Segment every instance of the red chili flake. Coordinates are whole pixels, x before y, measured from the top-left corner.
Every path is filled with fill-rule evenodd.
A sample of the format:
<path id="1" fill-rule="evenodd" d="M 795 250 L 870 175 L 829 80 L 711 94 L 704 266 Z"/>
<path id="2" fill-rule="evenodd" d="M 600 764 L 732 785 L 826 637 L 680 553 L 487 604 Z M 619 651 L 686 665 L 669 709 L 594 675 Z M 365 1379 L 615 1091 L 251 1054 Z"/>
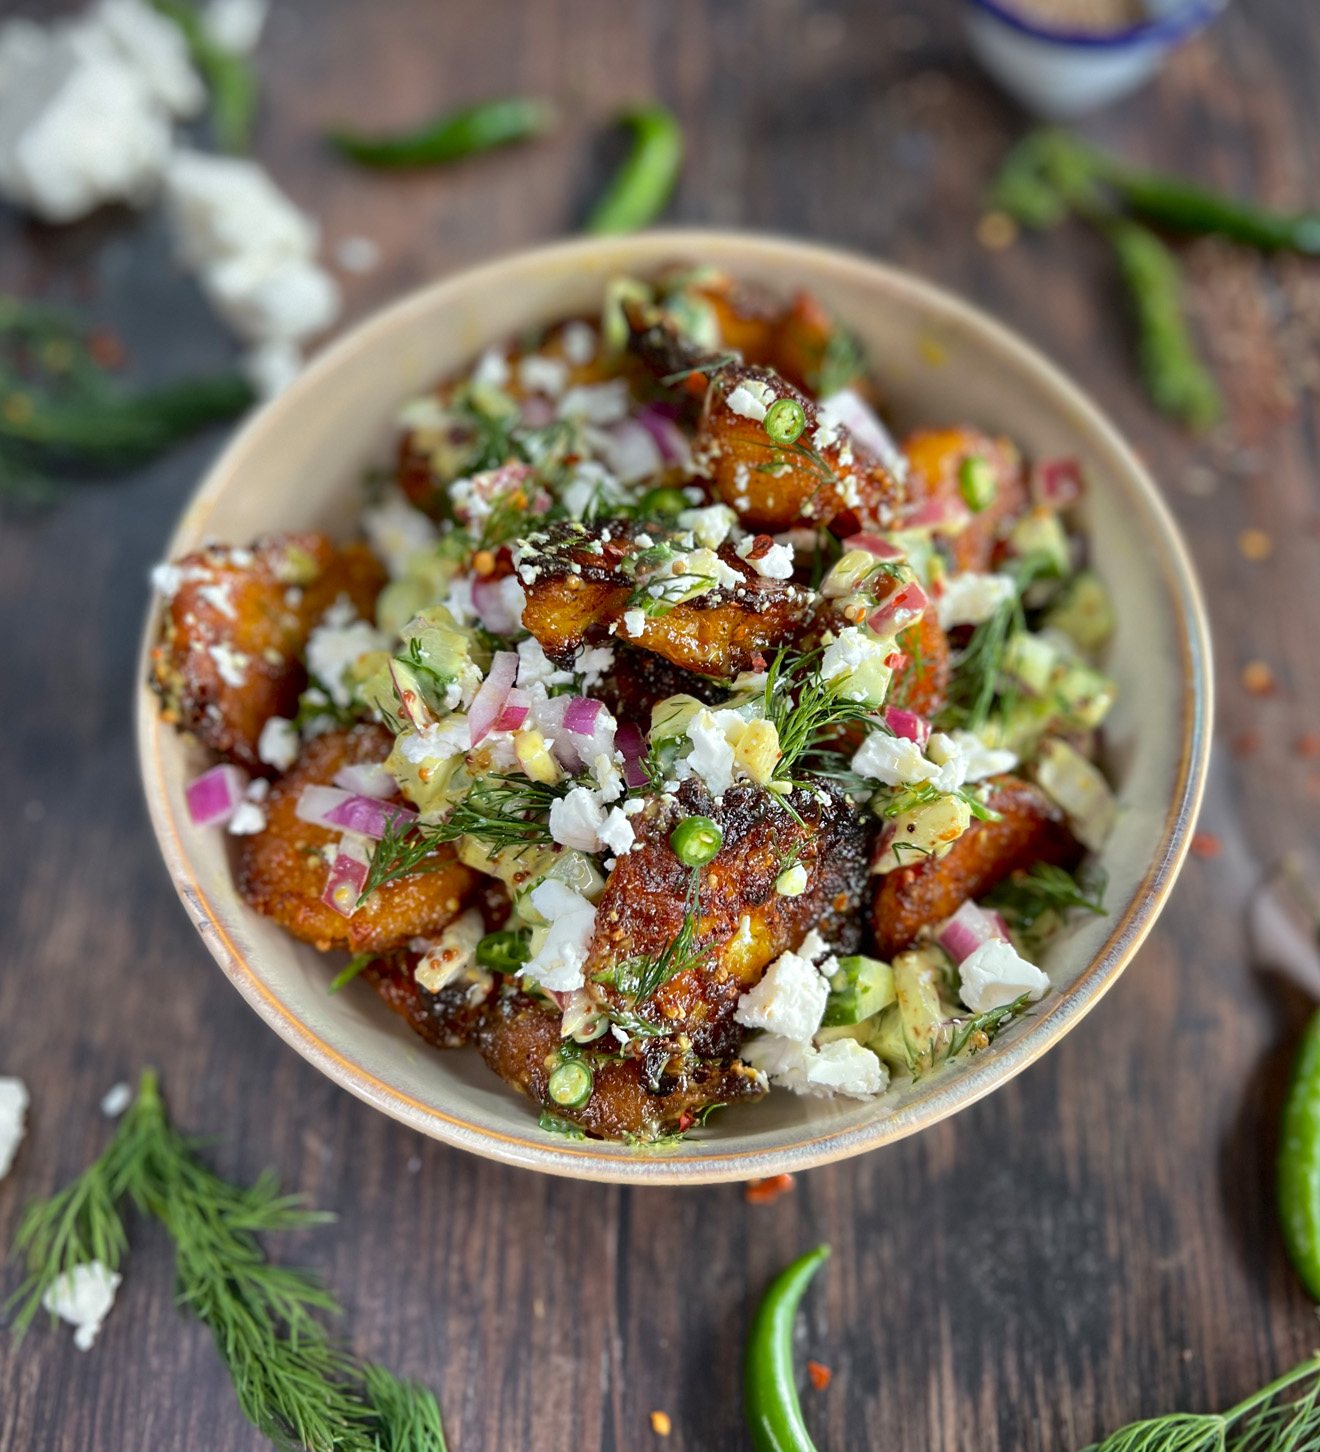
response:
<path id="1" fill-rule="evenodd" d="M 900 671 L 907 665 L 909 658 L 907 654 L 903 652 L 894 652 L 887 656 L 884 661 L 885 666 L 894 672 Z"/>
<path id="2" fill-rule="evenodd" d="M 1295 751 L 1300 757 L 1313 758 L 1320 755 L 1320 733 L 1308 732 L 1299 737 L 1295 744 Z"/>
<path id="3" fill-rule="evenodd" d="M 768 664 L 763 654 L 758 652 L 753 655 L 751 662 L 752 668 L 754 672 L 761 673 L 767 672 Z"/>
<path id="4" fill-rule="evenodd" d="M 1242 684 L 1249 693 L 1262 696 L 1273 695 L 1278 688 L 1272 669 L 1266 662 L 1257 660 L 1248 663 L 1242 670 Z"/>
<path id="5" fill-rule="evenodd" d="M 757 534 L 748 553 L 743 557 L 752 562 L 764 558 L 774 546 L 774 540 L 769 534 Z"/>
<path id="6" fill-rule="evenodd" d="M 1244 756 L 1252 755 L 1260 749 L 1262 742 L 1260 731 L 1250 730 L 1240 734 L 1233 740 L 1232 747 L 1233 755 Z"/>
<path id="7" fill-rule="evenodd" d="M 87 350 L 97 364 L 107 369 L 117 369 L 122 367 L 126 358 L 126 351 L 123 344 L 114 334 L 104 330 L 95 330 L 87 336 Z"/>
<path id="8" fill-rule="evenodd" d="M 744 1199 L 751 1204 L 768 1204 L 796 1188 L 793 1174 L 785 1174 L 762 1179 L 754 1179 L 747 1182 L 744 1189 Z"/>
<path id="9" fill-rule="evenodd" d="M 680 1118 L 678 1124 L 678 1128 L 680 1133 L 686 1132 L 696 1121 L 695 1116 L 685 1110 L 680 1113 Z"/>
<path id="10" fill-rule="evenodd" d="M 807 1372 L 810 1383 L 817 1391 L 824 1391 L 828 1386 L 832 1378 L 832 1372 L 829 1367 L 810 1359 L 807 1363 Z"/>
<path id="11" fill-rule="evenodd" d="M 1211 859 L 1217 857 L 1223 848 L 1219 836 L 1209 832 L 1199 831 L 1193 834 L 1189 845 L 1192 853 L 1202 858 Z"/>

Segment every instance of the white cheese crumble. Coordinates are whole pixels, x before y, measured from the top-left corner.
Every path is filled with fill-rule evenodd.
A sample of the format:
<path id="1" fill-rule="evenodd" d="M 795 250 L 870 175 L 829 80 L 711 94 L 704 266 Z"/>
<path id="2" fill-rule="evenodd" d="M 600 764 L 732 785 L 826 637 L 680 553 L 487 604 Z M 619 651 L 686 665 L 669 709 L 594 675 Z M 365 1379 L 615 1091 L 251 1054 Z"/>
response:
<path id="1" fill-rule="evenodd" d="M 646 615 L 643 609 L 635 608 L 625 611 L 623 618 L 623 625 L 628 636 L 634 638 L 642 636 L 646 623 Z"/>
<path id="2" fill-rule="evenodd" d="M 353 606 L 346 596 L 341 596 L 309 635 L 306 650 L 307 670 L 329 694 L 334 703 L 341 708 L 347 708 L 352 702 L 352 691 L 345 679 L 346 672 L 367 652 L 388 649 L 389 640 L 368 622 L 357 617 Z"/>
<path id="3" fill-rule="evenodd" d="M 979 624 L 991 617 L 1000 606 L 1014 598 L 1016 591 L 1015 581 L 1009 576 L 995 573 L 979 574 L 972 571 L 947 578 L 943 583 L 943 589 L 936 601 L 937 617 L 942 628 L 948 629 L 961 624 Z"/>
<path id="4" fill-rule="evenodd" d="M 850 1038 L 838 1039 L 819 1048 L 772 1034 L 747 1040 L 742 1051 L 744 1061 L 768 1076 L 774 1083 L 803 1095 L 828 1096 L 839 1094 L 860 1098 L 868 1098 L 883 1091 L 888 1085 L 888 1071 L 875 1054 Z"/>
<path id="5" fill-rule="evenodd" d="M 43 1308 L 75 1326 L 74 1343 L 79 1350 L 86 1351 L 91 1348 L 104 1320 L 113 1306 L 116 1291 L 122 1280 L 120 1274 L 110 1271 L 100 1260 L 75 1266 L 52 1283 L 42 1300 Z"/>
<path id="6" fill-rule="evenodd" d="M 692 770 L 702 777 L 713 796 L 720 797 L 732 783 L 735 754 L 734 746 L 726 739 L 726 722 L 723 718 L 732 718 L 739 726 L 746 725 L 734 711 L 713 711 L 704 707 L 693 716 L 687 727 L 687 735 L 692 744 L 687 760 Z"/>
<path id="7" fill-rule="evenodd" d="M 783 580 L 791 578 L 794 566 L 794 550 L 791 544 L 778 543 L 772 544 L 769 550 L 758 558 L 748 559 L 755 542 L 753 537 L 749 536 L 734 547 L 738 556 L 748 561 L 761 577 Z"/>
<path id="8" fill-rule="evenodd" d="M 574 679 L 573 671 L 557 668 L 545 654 L 539 642 L 532 636 L 518 643 L 516 648 L 519 658 L 517 688 L 525 690 L 539 684 L 547 689 L 559 685 L 571 684 Z"/>
<path id="9" fill-rule="evenodd" d="M 588 689 L 599 685 L 614 665 L 614 648 L 608 644 L 596 647 L 587 646 L 580 650 L 574 662 L 574 673 L 582 678 L 583 686 Z"/>
<path id="10" fill-rule="evenodd" d="M 439 722 L 431 724 L 419 732 L 407 732 L 397 738 L 397 747 L 406 760 L 419 765 L 432 760 L 442 761 L 471 750 L 471 731 L 468 717 L 464 715 L 452 715 Z"/>
<path id="11" fill-rule="evenodd" d="M 603 426 L 618 422 L 628 415 L 631 397 L 627 380 L 619 378 L 604 383 L 571 387 L 564 392 L 557 405 L 558 416 L 562 418 L 575 418 L 592 425 Z"/>
<path id="12" fill-rule="evenodd" d="M 257 752 L 260 761 L 281 771 L 286 771 L 292 766 L 300 751 L 300 740 L 298 730 L 292 720 L 276 716 L 268 718 L 264 724 L 258 739 Z"/>
<path id="13" fill-rule="evenodd" d="M 585 897 L 558 881 L 549 878 L 533 889 L 530 895 L 532 907 L 549 923 L 549 932 L 539 950 L 520 971 L 532 977 L 548 990 L 555 992 L 569 992 L 582 986 L 584 982 L 583 970 L 595 925 L 596 909 Z"/>
<path id="14" fill-rule="evenodd" d="M 835 640 L 828 645 L 822 657 L 818 673 L 822 681 L 829 682 L 853 674 L 862 666 L 876 659 L 882 660 L 892 653 L 892 644 L 866 636 L 856 625 L 842 628 Z"/>
<path id="15" fill-rule="evenodd" d="M 828 945 L 817 929 L 813 928 L 808 931 L 801 944 L 796 951 L 799 956 L 814 963 L 828 955 L 830 950 Z"/>
<path id="16" fill-rule="evenodd" d="M 100 1111 L 106 1118 L 117 1118 L 125 1112 L 133 1099 L 133 1090 L 129 1084 L 121 1081 L 112 1086 L 100 1100 Z"/>
<path id="17" fill-rule="evenodd" d="M 698 544 L 710 550 L 717 550 L 737 527 L 738 517 L 735 511 L 727 504 L 714 504 L 708 506 L 683 510 L 677 515 L 677 522 L 682 528 L 691 530 Z"/>
<path id="18" fill-rule="evenodd" d="M 565 358 L 572 364 L 579 367 L 589 364 L 596 357 L 597 347 L 597 338 L 595 329 L 589 324 L 580 320 L 573 320 L 565 325 L 562 335 L 562 345 Z"/>
<path id="19" fill-rule="evenodd" d="M 240 836 L 257 834 L 265 830 L 267 825 L 266 813 L 259 803 L 252 801 L 244 801 L 236 808 L 227 825 L 227 829 L 230 834 Z"/>
<path id="20" fill-rule="evenodd" d="M 471 374 L 471 381 L 478 386 L 500 390 L 506 387 L 511 377 L 511 369 L 503 349 L 497 346 L 491 346 L 483 352 Z"/>
<path id="21" fill-rule="evenodd" d="M 89 21 L 107 37 L 118 56 L 133 68 L 152 99 L 173 116 L 184 118 L 196 115 L 205 103 L 206 91 L 191 63 L 187 43 L 179 27 L 142 0 L 102 0 L 90 14 Z"/>
<path id="22" fill-rule="evenodd" d="M 214 662 L 223 682 L 234 688 L 241 688 L 247 679 L 246 672 L 251 659 L 248 655 L 224 642 L 219 642 L 208 647 L 208 652 Z"/>
<path id="23" fill-rule="evenodd" d="M 0 1179 L 4 1178 L 11 1168 L 26 1131 L 26 1113 L 30 1100 L 27 1088 L 21 1079 L 10 1076 L 0 1076 Z"/>
<path id="24" fill-rule="evenodd" d="M 730 411 L 759 423 L 765 419 L 769 405 L 775 401 L 776 396 L 772 388 L 762 380 L 753 378 L 744 380 L 725 399 Z"/>
<path id="25" fill-rule="evenodd" d="M 809 960 L 793 952 L 784 952 L 770 965 L 761 979 L 752 989 L 740 996 L 734 1016 L 737 1022 L 747 1028 L 763 1029 L 800 1043 L 808 1043 L 820 1027 L 829 992 L 828 981 Z"/>
<path id="26" fill-rule="evenodd" d="M 549 830 L 553 840 L 565 846 L 589 853 L 600 851 L 600 831 L 606 819 L 599 792 L 590 788 L 578 786 L 573 788 L 564 796 L 556 799 L 551 805 L 549 815 Z"/>
<path id="27" fill-rule="evenodd" d="M 1025 992 L 1031 1001 L 1039 1000 L 1050 986 L 1048 977 L 1037 967 L 1019 956 L 1013 947 L 998 937 L 992 937 L 980 944 L 960 965 L 960 996 L 968 1008 L 978 1014 L 1011 1004 Z"/>
<path id="28" fill-rule="evenodd" d="M 923 780 L 935 770 L 914 741 L 880 732 L 872 732 L 853 756 L 852 769 L 861 775 L 892 787 Z"/>
<path id="29" fill-rule="evenodd" d="M 362 528 L 373 551 L 386 566 L 391 578 L 396 579 L 405 574 L 409 563 L 416 555 L 432 550 L 438 539 L 438 532 L 430 518 L 412 506 L 398 488 L 391 488 L 379 503 L 364 510 L 360 518 Z"/>
<path id="30" fill-rule="evenodd" d="M 598 831 L 600 842 L 617 856 L 622 856 L 630 850 L 635 841 L 635 831 L 626 813 L 618 807 L 613 807 Z"/>
<path id="31" fill-rule="evenodd" d="M 521 388 L 527 393 L 540 393 L 556 399 L 563 393 L 568 378 L 568 368 L 564 360 L 533 353 L 521 358 L 518 367 L 518 377 Z"/>
<path id="32" fill-rule="evenodd" d="M 473 964 L 477 947 L 485 933 L 485 925 L 480 911 L 474 908 L 466 911 L 444 929 L 438 941 L 428 948 L 414 970 L 415 981 L 428 992 L 436 993 L 467 971 Z"/>

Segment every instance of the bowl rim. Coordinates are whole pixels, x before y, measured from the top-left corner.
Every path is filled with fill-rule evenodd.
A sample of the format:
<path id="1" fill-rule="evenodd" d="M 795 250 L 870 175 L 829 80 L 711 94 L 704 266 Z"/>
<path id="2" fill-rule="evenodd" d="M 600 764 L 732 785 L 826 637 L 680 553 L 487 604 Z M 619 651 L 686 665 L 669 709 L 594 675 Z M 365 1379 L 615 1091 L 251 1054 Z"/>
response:
<path id="1" fill-rule="evenodd" d="M 167 789 L 163 744 L 175 731 L 160 719 L 157 697 L 148 684 L 151 651 L 158 634 L 159 603 L 153 596 L 147 607 L 135 686 L 139 764 L 152 826 L 175 888 L 200 935 L 226 975 L 265 1022 L 307 1060 L 356 1097 L 429 1136 L 500 1162 L 580 1179 L 622 1183 L 697 1184 L 765 1177 L 834 1162 L 909 1136 L 980 1099 L 1034 1063 L 1100 1001 L 1141 946 L 1171 891 L 1188 848 L 1204 789 L 1210 748 L 1213 696 L 1208 624 L 1197 581 L 1174 518 L 1144 466 L 1101 410 L 1044 354 L 981 309 L 912 273 L 856 252 L 804 240 L 726 229 L 678 228 L 642 232 L 627 238 L 576 238 L 513 251 L 416 288 L 362 320 L 316 356 L 287 392 L 253 414 L 211 465 L 181 514 L 166 546 L 166 559 L 196 546 L 205 533 L 206 519 L 241 464 L 279 424 L 284 399 L 316 389 L 320 379 L 408 317 L 503 271 L 544 261 L 560 265 L 617 255 L 638 247 L 641 268 L 707 249 L 739 252 L 751 264 L 792 262 L 808 280 L 826 275 L 905 292 L 915 303 L 1009 357 L 1066 408 L 1076 427 L 1118 462 L 1122 484 L 1147 507 L 1155 564 L 1172 599 L 1182 678 L 1179 759 L 1159 845 L 1128 906 L 1084 971 L 1066 992 L 1050 997 L 1023 1033 L 992 1058 L 972 1065 L 914 1105 L 851 1127 L 811 1134 L 789 1144 L 721 1153 L 717 1141 L 700 1141 L 700 1153 L 612 1154 L 592 1141 L 561 1140 L 527 1125 L 537 1138 L 482 1128 L 385 1083 L 318 1036 L 290 1010 L 242 955 L 225 926 L 222 912 L 195 873 Z"/>
<path id="2" fill-rule="evenodd" d="M 1001 0 L 966 0 L 968 7 L 986 13 L 1004 25 L 1030 38 L 1061 47 L 1074 47 L 1081 50 L 1105 50 L 1155 42 L 1173 45 L 1209 24 L 1225 7 L 1227 0 L 1188 0 L 1184 7 L 1165 16 L 1157 16 L 1114 31 L 1059 28 L 1029 18 L 1003 4 Z"/>

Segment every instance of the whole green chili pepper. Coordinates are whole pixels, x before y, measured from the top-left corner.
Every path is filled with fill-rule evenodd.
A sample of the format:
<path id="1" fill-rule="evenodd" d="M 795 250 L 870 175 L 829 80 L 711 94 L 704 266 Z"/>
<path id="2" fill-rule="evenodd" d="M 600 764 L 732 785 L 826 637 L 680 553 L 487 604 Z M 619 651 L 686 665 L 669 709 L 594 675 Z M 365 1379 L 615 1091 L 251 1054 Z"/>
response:
<path id="1" fill-rule="evenodd" d="M 756 1452 L 817 1452 L 804 1423 L 794 1380 L 792 1339 L 797 1308 L 809 1283 L 830 1253 L 829 1245 L 821 1245 L 792 1263 L 771 1282 L 758 1309 L 749 1334 L 744 1367 L 744 1411 Z"/>
<path id="2" fill-rule="evenodd" d="M 343 129 L 330 132 L 327 139 L 340 153 L 363 164 L 381 167 L 409 167 L 446 163 L 545 133 L 558 119 L 554 108 L 542 101 L 515 97 L 487 102 L 458 111 L 446 113 L 407 133 L 371 138 Z"/>
<path id="3" fill-rule="evenodd" d="M 612 179 L 586 219 L 583 229 L 594 234 L 615 234 L 631 232 L 645 226 L 657 216 L 667 202 L 679 175 L 683 151 L 682 131 L 675 116 L 664 107 L 653 105 L 626 114 L 620 120 L 632 130 L 634 139 L 631 153 Z"/>
<path id="4" fill-rule="evenodd" d="M 1305 1031 L 1295 1059 L 1281 1123 L 1276 1188 L 1278 1211 L 1286 1249 L 1299 1278 L 1311 1296 L 1320 1301 L 1320 1013 L 1314 1016 Z"/>

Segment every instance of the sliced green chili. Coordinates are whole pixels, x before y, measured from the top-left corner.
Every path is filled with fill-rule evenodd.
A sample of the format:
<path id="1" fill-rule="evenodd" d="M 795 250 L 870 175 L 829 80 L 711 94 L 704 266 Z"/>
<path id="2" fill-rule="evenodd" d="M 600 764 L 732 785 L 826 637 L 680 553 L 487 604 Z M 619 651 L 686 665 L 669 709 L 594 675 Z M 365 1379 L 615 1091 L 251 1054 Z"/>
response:
<path id="1" fill-rule="evenodd" d="M 520 966 L 531 958 L 529 936 L 526 932 L 503 930 L 487 934 L 479 943 L 476 950 L 476 961 L 480 966 L 507 974 L 515 973 Z"/>
<path id="2" fill-rule="evenodd" d="M 675 517 L 683 511 L 691 507 L 690 502 L 680 489 L 670 486 L 652 488 L 644 494 L 638 505 L 638 512 L 644 517 Z"/>
<path id="3" fill-rule="evenodd" d="M 794 1378 L 793 1355 L 793 1333 L 797 1309 L 807 1286 L 830 1253 L 830 1247 L 823 1244 L 791 1264 L 772 1281 L 758 1309 L 749 1334 L 744 1367 L 744 1412 L 756 1452 L 817 1452 L 804 1423 Z"/>
<path id="4" fill-rule="evenodd" d="M 632 130 L 634 139 L 631 153 L 609 183 L 584 223 L 585 231 L 598 234 L 628 233 L 645 226 L 655 218 L 664 207 L 677 182 L 683 155 L 682 131 L 677 120 L 665 107 L 653 105 L 625 114 L 620 121 Z"/>
<path id="5" fill-rule="evenodd" d="M 590 1067 L 583 1059 L 571 1059 L 559 1065 L 549 1076 L 547 1087 L 551 1099 L 558 1105 L 569 1108 L 580 1107 L 591 1097 L 594 1076 Z"/>
<path id="6" fill-rule="evenodd" d="M 972 456 L 963 460 L 959 472 L 959 487 L 963 499 L 973 511 L 980 512 L 993 503 L 997 492 L 997 482 L 993 468 L 988 460 L 980 456 Z"/>
<path id="7" fill-rule="evenodd" d="M 1309 1295 L 1320 1301 L 1320 1013 L 1311 1019 L 1297 1052 L 1281 1125 L 1277 1169 L 1277 1203 L 1283 1237 L 1289 1257 Z"/>
<path id="8" fill-rule="evenodd" d="M 783 445 L 789 445 L 795 442 L 806 427 L 806 414 L 800 403 L 790 398 L 780 398 L 770 405 L 763 422 L 764 430 L 773 442 Z"/>
<path id="9" fill-rule="evenodd" d="M 723 833 L 721 827 L 709 817 L 695 815 L 680 822 L 670 835 L 670 845 L 681 862 L 690 867 L 699 867 L 708 863 L 718 854 L 723 842 Z"/>
<path id="10" fill-rule="evenodd" d="M 448 163 L 504 145 L 531 138 L 550 130 L 558 118 L 554 108 L 541 100 L 508 97 L 439 116 L 413 131 L 388 136 L 366 137 L 344 127 L 328 133 L 327 139 L 342 154 L 365 165 L 381 167 L 409 167 Z"/>

